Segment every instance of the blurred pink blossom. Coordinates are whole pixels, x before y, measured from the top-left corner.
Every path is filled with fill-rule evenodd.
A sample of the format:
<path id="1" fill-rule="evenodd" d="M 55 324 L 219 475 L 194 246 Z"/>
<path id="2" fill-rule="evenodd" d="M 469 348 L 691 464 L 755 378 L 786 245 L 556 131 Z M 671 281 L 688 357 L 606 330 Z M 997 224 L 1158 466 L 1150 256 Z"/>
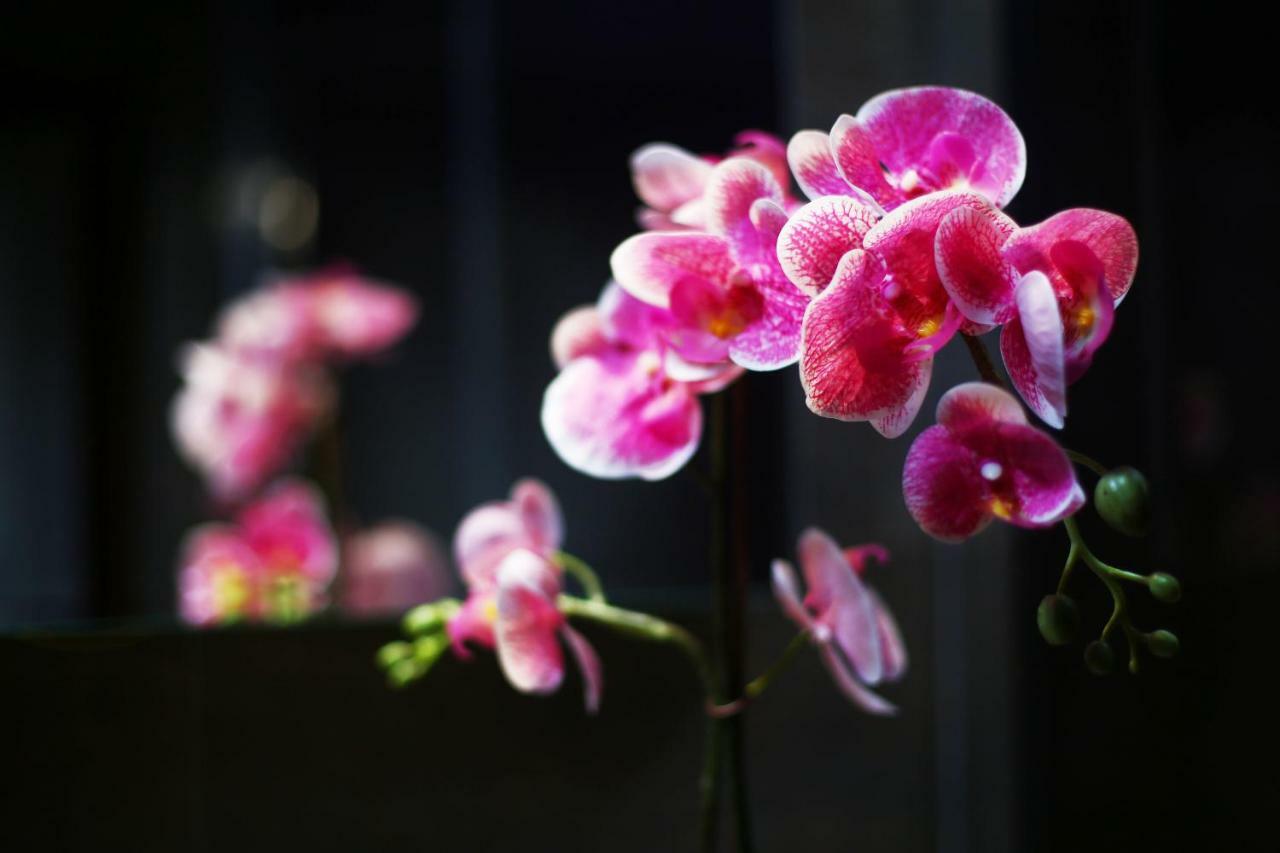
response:
<path id="1" fill-rule="evenodd" d="M 446 555 L 434 536 L 420 526 L 408 521 L 387 521 L 349 536 L 344 543 L 344 557 L 340 599 L 343 610 L 356 615 L 365 616 L 398 614 L 417 604 L 438 599 L 446 595 L 452 586 Z"/>

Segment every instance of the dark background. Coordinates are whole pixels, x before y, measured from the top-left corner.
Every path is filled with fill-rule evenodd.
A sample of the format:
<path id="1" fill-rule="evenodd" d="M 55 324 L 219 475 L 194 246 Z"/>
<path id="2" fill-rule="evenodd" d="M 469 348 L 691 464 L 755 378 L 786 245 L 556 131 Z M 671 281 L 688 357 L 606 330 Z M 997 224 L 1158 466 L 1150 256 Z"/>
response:
<path id="1" fill-rule="evenodd" d="M 172 452 L 166 421 L 178 344 L 207 334 L 216 307 L 254 285 L 262 269 L 348 258 L 415 291 L 425 306 L 419 328 L 386 364 L 354 368 L 343 381 L 351 501 L 366 519 L 407 515 L 447 535 L 465 511 L 527 473 L 548 480 L 566 505 L 570 549 L 592 561 L 623 600 L 659 609 L 702 631 L 706 502 L 687 473 L 660 484 L 592 482 L 559 464 L 537 428 L 538 401 L 552 374 L 546 339 L 558 315 L 598 293 L 612 246 L 633 229 L 626 154 L 649 139 L 718 152 L 738 128 L 820 129 L 882 89 L 927 82 L 973 87 L 1002 102 L 1028 138 L 1029 177 L 1009 212 L 1027 223 L 1069 206 L 1106 207 L 1133 220 L 1143 249 L 1137 282 L 1094 369 L 1074 389 L 1066 444 L 1145 469 L 1155 487 L 1156 525 L 1146 540 L 1122 540 L 1086 515 L 1084 532 L 1107 559 L 1183 578 L 1185 601 L 1173 610 L 1138 600 L 1138 623 L 1177 630 L 1185 653 L 1133 677 L 1091 678 L 1073 649 L 1047 649 L 1034 630 L 1035 602 L 1056 583 L 1065 537 L 994 530 L 961 548 L 931 544 L 906 518 L 897 481 L 907 445 L 808 414 L 793 371 L 747 378 L 740 480 L 758 596 L 750 621 L 753 669 L 785 641 L 787 629 L 763 593 L 764 567 L 813 522 L 845 541 L 883 540 L 895 555 L 875 581 L 899 615 L 914 659 L 897 720 L 871 720 L 846 706 L 809 659 L 749 715 L 750 777 L 761 849 L 894 851 L 1275 850 L 1270 814 L 1280 790 L 1268 679 L 1280 546 L 1280 490 L 1272 432 L 1272 326 L 1280 310 L 1272 265 L 1279 149 L 1268 32 L 1225 4 L 942 2 L 691 2 L 523 4 L 460 0 L 410 6 L 268 3 L 10 12 L 0 46 L 0 627 L 0 832 L 4 850 L 400 849 L 422 847 L 690 850 L 702 729 L 692 681 L 677 658 L 595 632 L 610 678 L 603 715 L 584 720 L 573 683 L 550 701 L 517 696 L 488 662 L 445 666 L 405 694 L 386 691 L 369 658 L 395 626 L 323 623 L 292 631 L 174 632 L 171 625 L 173 556 L 182 531 L 209 515 L 197 481 Z M 279 255 L 229 216 L 225 187 L 262 162 L 305 176 L 320 192 L 320 232 L 307 252 Z M 939 363 L 927 413 L 940 392 L 973 372 L 955 347 Z M 1073 588 L 1096 630 L 1108 605 L 1082 578 Z"/>

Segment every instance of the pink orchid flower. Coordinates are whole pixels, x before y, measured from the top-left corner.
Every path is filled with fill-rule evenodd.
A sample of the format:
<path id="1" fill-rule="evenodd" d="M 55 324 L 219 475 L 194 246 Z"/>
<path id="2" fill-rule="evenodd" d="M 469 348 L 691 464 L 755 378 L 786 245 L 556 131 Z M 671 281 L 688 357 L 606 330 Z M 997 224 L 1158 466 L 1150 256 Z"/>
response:
<path id="1" fill-rule="evenodd" d="M 1040 224 L 1011 231 L 969 210 L 951 213 L 937 231 L 936 256 L 941 280 L 957 309 L 973 322 L 1002 324 L 1001 351 L 1012 382 L 1029 407 L 1050 426 L 1061 429 L 1067 410 L 1066 387 L 1081 377 L 1111 330 L 1114 310 L 1128 292 L 1136 272 L 1138 245 L 1133 229 L 1124 218 L 1100 210 L 1074 209 L 1058 213 Z"/>
<path id="2" fill-rule="evenodd" d="M 981 196 L 971 192 L 936 192 L 903 204 L 877 221 L 876 212 L 851 197 L 831 196 L 806 204 L 783 228 L 778 241 L 779 263 L 794 284 L 815 297 L 805 312 L 801 338 L 800 372 L 808 406 L 817 414 L 849 421 L 868 421 L 886 438 L 901 435 L 913 421 L 928 389 L 934 355 L 958 332 L 976 333 L 986 329 L 969 321 L 953 306 L 935 265 L 934 242 L 940 223 L 951 213 L 965 208 L 991 224 L 991 229 L 1010 234 L 1016 226 Z"/>
<path id="3" fill-rule="evenodd" d="M 257 587 L 261 573 L 258 557 L 233 528 L 225 525 L 205 525 L 189 534 L 183 547 L 178 582 L 179 612 L 183 620 L 196 626 L 206 626 L 252 618 L 257 615 Z"/>
<path id="4" fill-rule="evenodd" d="M 803 531 L 796 549 L 809 592 L 802 598 L 794 567 L 784 560 L 775 560 L 771 568 L 774 594 L 788 616 L 809 634 L 840 690 L 857 705 L 874 714 L 893 714 L 897 708 L 869 689 L 880 683 L 897 681 L 907 671 L 907 652 L 894 617 L 876 593 L 860 579 L 870 559 L 887 562 L 888 552 L 880 545 L 866 545 L 842 551 L 832 538 L 816 527 Z"/>
<path id="5" fill-rule="evenodd" d="M 568 644 L 583 674 L 588 712 L 597 710 L 603 682 L 598 656 L 585 638 L 570 627 L 556 604 L 562 582 L 560 569 L 550 560 L 563 538 L 563 519 L 553 494 L 539 481 L 528 479 L 515 483 L 509 500 L 485 504 L 473 510 L 461 523 L 454 537 L 454 552 L 469 593 L 467 599 L 447 623 L 447 631 L 457 656 L 468 658 L 467 643 L 496 649 L 504 674 L 519 691 L 540 694 L 552 693 L 563 680 L 564 668 L 559 639 Z"/>
<path id="6" fill-rule="evenodd" d="M 667 342 L 680 357 L 694 363 L 715 364 L 727 359 L 749 370 L 774 370 L 794 363 L 798 355 L 800 327 L 808 297 L 790 284 L 777 259 L 778 235 L 787 221 L 783 189 L 769 169 L 748 158 L 733 157 L 712 168 L 702 201 L 706 209 L 706 231 L 647 232 L 630 237 L 616 249 L 610 261 L 614 276 L 621 287 L 639 300 L 669 311 L 674 323 L 666 331 Z"/>
<path id="7" fill-rule="evenodd" d="M 649 230 L 704 229 L 706 224 L 706 209 L 702 200 L 714 167 L 720 158 L 695 155 L 682 148 L 666 143 L 650 143 L 632 153 L 630 164 L 633 184 L 637 195 L 645 205 L 636 216 L 642 228 Z M 790 184 L 785 145 L 780 139 L 764 132 L 748 130 L 735 136 L 735 146 L 725 157 L 746 157 L 762 164 L 773 174 L 780 187 L 787 188 Z"/>
<path id="8" fill-rule="evenodd" d="M 173 402 L 171 428 L 180 454 L 204 476 L 214 494 L 223 499 L 236 499 L 252 492 L 287 464 L 316 424 L 328 414 L 334 394 L 325 374 L 309 365 L 246 357 L 214 344 L 193 344 L 184 349 L 180 365 L 185 384 Z"/>
<path id="9" fill-rule="evenodd" d="M 912 444 L 904 465 L 903 486 L 908 511 L 925 532 L 943 541 L 960 541 L 978 533 L 995 517 L 1021 527 L 1036 528 L 1050 527 L 1076 511 L 1086 502 L 1072 464 L 1060 446 L 1047 434 L 1029 425 L 1021 405 L 1011 394 L 989 383 L 971 382 L 950 389 L 937 404 L 937 424 L 923 431 Z"/>
<path id="10" fill-rule="evenodd" d="M 1019 190 L 1025 176 L 1026 154 L 1024 139 L 1012 120 L 996 104 L 974 93 L 946 87 L 917 87 L 886 92 L 871 99 L 854 116 L 840 115 L 829 134 L 810 129 L 794 135 L 787 148 L 788 161 L 801 188 L 811 200 L 833 195 L 854 197 L 879 210 L 891 210 L 922 195 L 941 190 L 966 189 L 980 194 L 1000 208 L 1007 204 Z"/>
<path id="11" fill-rule="evenodd" d="M 293 619 L 321 609 L 326 602 L 325 592 L 337 569 L 337 551 L 333 534 L 326 519 L 322 499 L 312 487 L 300 481 L 285 481 L 270 489 L 264 497 L 244 507 L 234 525 L 220 524 L 203 526 L 189 535 L 183 548 L 179 580 L 179 610 L 185 620 L 201 626 L 247 618 Z"/>
<path id="12" fill-rule="evenodd" d="M 722 389 L 741 374 L 741 369 L 729 363 L 697 364 L 685 361 L 667 345 L 666 333 L 677 324 L 670 311 L 642 303 L 611 282 L 604 288 L 597 305 L 571 310 L 558 324 L 552 336 L 552 356 L 561 373 L 547 387 L 541 411 L 541 424 L 552 447 L 566 464 L 591 476 L 609 479 L 638 477 L 649 480 L 663 479 L 680 469 L 696 451 L 702 430 L 702 413 L 697 395 Z"/>
<path id="13" fill-rule="evenodd" d="M 347 612 L 359 616 L 398 615 L 414 605 L 445 597 L 451 586 L 446 557 L 435 537 L 418 525 L 408 521 L 387 521 L 349 536 L 343 546 L 343 581 L 341 585 L 341 607 Z"/>

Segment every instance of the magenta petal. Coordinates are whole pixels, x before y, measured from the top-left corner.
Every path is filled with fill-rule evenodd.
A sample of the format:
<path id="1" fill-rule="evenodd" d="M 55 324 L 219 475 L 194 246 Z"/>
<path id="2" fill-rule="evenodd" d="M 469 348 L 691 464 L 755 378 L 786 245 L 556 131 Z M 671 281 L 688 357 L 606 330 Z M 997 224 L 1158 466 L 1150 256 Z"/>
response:
<path id="1" fill-rule="evenodd" d="M 661 357 L 654 351 L 638 353 L 619 353 L 604 357 L 586 357 L 575 360 L 550 384 L 544 396 L 541 417 L 545 433 L 554 450 L 569 466 L 592 476 L 609 479 L 639 477 L 652 480 L 665 478 L 681 468 L 696 451 L 702 425 L 701 409 L 692 391 L 682 383 L 672 382 L 661 372 Z"/>
<path id="2" fill-rule="evenodd" d="M 805 195 L 812 200 L 829 195 L 851 195 L 853 190 L 840 173 L 833 156 L 828 134 L 815 130 L 806 130 L 796 133 L 787 145 L 787 160 L 796 179 Z"/>
<path id="3" fill-rule="evenodd" d="M 888 182 L 871 138 L 856 118 L 848 115 L 841 115 L 834 124 L 830 136 L 830 143 L 836 164 L 842 177 L 854 189 L 850 194 L 860 197 L 870 205 L 889 209 L 907 200 L 903 193 Z"/>
<path id="4" fill-rule="evenodd" d="M 691 276 L 710 281 L 726 281 L 732 272 L 734 265 L 727 240 L 719 236 L 694 232 L 649 232 L 632 236 L 617 247 L 610 260 L 614 277 L 623 289 L 641 301 L 664 308 L 669 304 L 669 294 L 678 282 Z"/>
<path id="5" fill-rule="evenodd" d="M 757 265 L 754 282 L 756 290 L 762 300 L 762 314 L 730 341 L 729 355 L 735 363 L 750 370 L 759 371 L 775 370 L 795 363 L 799 357 L 802 325 L 809 297 L 786 279 L 775 265 Z"/>
<path id="6" fill-rule="evenodd" d="M 631 157 L 632 178 L 637 195 L 648 206 L 662 212 L 670 212 L 685 203 L 701 196 L 712 171 L 712 164 L 679 147 L 663 143 L 654 143 L 638 149 Z"/>
<path id="7" fill-rule="evenodd" d="M 767 167 L 747 157 L 732 157 L 715 166 L 703 197 L 707 212 L 707 231 L 728 238 L 740 258 L 743 254 L 756 255 L 760 249 L 757 232 L 751 218 L 751 211 L 756 202 L 764 200 L 779 204 L 784 202 L 783 191 Z"/>
<path id="8" fill-rule="evenodd" d="M 968 166 L 964 182 L 1002 208 L 1017 194 L 1025 176 L 1026 150 L 1022 135 L 1006 113 L 986 98 L 964 90 L 942 87 L 917 87 L 886 92 L 870 100 L 859 109 L 856 117 L 867 133 L 879 159 L 893 175 L 901 176 L 911 172 L 933 171 L 947 165 L 959 167 L 953 156 L 960 149 L 955 140 L 963 140 L 968 151 L 974 152 L 977 159 Z M 949 182 L 931 188 L 946 189 Z M 935 141 L 944 134 L 942 145 Z"/>
<path id="9" fill-rule="evenodd" d="M 1067 410 L 1063 324 L 1053 287 L 1046 276 L 1038 272 L 1032 272 L 1023 277 L 1016 291 L 1018 314 L 1002 331 L 1000 346 L 1003 359 L 1013 385 L 1031 410 L 1046 423 L 1055 428 L 1062 428 Z"/>
<path id="10" fill-rule="evenodd" d="M 561 627 L 561 634 L 576 662 L 583 679 L 585 708 L 589 714 L 597 713 L 600 705 L 603 688 L 602 664 L 596 651 L 585 637 L 567 624 Z"/>
<path id="11" fill-rule="evenodd" d="M 674 322 L 668 310 L 643 302 L 625 291 L 614 281 L 609 281 L 602 290 L 596 305 L 603 335 L 609 342 L 622 344 L 634 349 L 649 349 L 658 344 Z M 602 352 L 598 349 L 594 354 Z"/>
<path id="12" fill-rule="evenodd" d="M 1013 292 L 1018 277 L 1015 269 L 1001 255 L 1001 247 L 1016 228 L 1011 220 L 994 210 L 988 211 L 965 207 L 953 211 L 941 221 L 935 239 L 935 259 L 940 278 L 952 301 L 967 319 L 980 324 L 995 324 L 1007 322 L 1013 314 L 1014 306 Z"/>
<path id="13" fill-rule="evenodd" d="M 1011 427 L 1001 429 L 1000 441 L 1005 465 L 1011 472 L 1014 493 L 1017 498 L 1017 511 L 1007 520 L 1016 525 L 1032 528 L 1041 528 L 1053 525 L 1079 509 L 1085 503 L 1085 496 L 1076 478 L 1074 467 L 1060 446 L 1048 435 L 1031 427 Z"/>
<path id="14" fill-rule="evenodd" d="M 554 364 L 561 369 L 575 358 L 586 354 L 598 352 L 607 347 L 598 310 L 595 306 L 580 306 L 563 315 L 554 328 L 551 339 L 551 353 Z"/>
<path id="15" fill-rule="evenodd" d="M 828 196 L 809 203 L 796 212 L 782 229 L 777 242 L 778 259 L 785 274 L 795 285 L 811 295 L 817 295 L 830 283 L 842 258 L 850 250 L 862 248 L 864 237 L 876 223 L 877 213 L 865 204 L 846 196 Z"/>
<path id="16" fill-rule="evenodd" d="M 1133 228 L 1123 217 L 1100 210 L 1086 209 L 1071 209 L 1059 213 L 1039 224 L 1020 229 L 1010 238 L 1003 250 L 1006 258 L 1022 272 L 1037 270 L 1052 273 L 1055 266 L 1050 255 L 1053 245 L 1065 241 L 1074 241 L 1082 244 L 1098 258 L 1104 271 L 1105 287 L 1117 305 L 1132 285 L 1138 259 L 1138 242 Z"/>
<path id="17" fill-rule="evenodd" d="M 308 483 L 298 480 L 285 480 L 272 487 L 265 495 L 243 508 L 236 518 L 243 540 L 256 552 L 267 570 L 299 572 L 316 583 L 327 584 L 337 571 L 338 549 L 335 536 L 327 518 L 324 501 L 318 490 Z"/>
<path id="18" fill-rule="evenodd" d="M 1027 424 L 1026 416 L 1015 398 L 1004 389 L 990 383 L 974 381 L 960 384 L 947 391 L 939 400 L 936 410 L 936 420 L 938 424 L 956 433 L 965 433 L 971 430 L 985 428 L 992 422 L 1008 423 L 1023 425 Z"/>
<path id="19" fill-rule="evenodd" d="M 531 552 L 518 550 L 505 559 L 499 570 L 499 584 L 497 596 L 497 616 L 494 632 L 499 663 L 509 682 L 520 692 L 546 694 L 558 689 L 564 674 L 563 653 L 556 634 L 565 620 L 554 604 L 554 598 L 547 596 L 546 563 Z"/>
<path id="20" fill-rule="evenodd" d="M 869 713 L 886 716 L 896 714 L 896 707 L 860 683 L 851 671 L 847 662 L 842 659 L 838 650 L 828 643 L 819 644 L 820 657 L 842 693 L 856 705 Z"/>
<path id="21" fill-rule="evenodd" d="M 785 560 L 774 560 L 771 565 L 772 590 L 776 599 L 787 615 L 804 631 L 813 628 L 813 618 L 802 602 L 801 592 L 794 568 Z"/>
<path id="22" fill-rule="evenodd" d="M 983 529 L 992 520 L 988 508 L 988 491 L 980 471 L 980 463 L 975 454 L 957 440 L 946 427 L 934 425 L 915 438 L 904 464 L 903 483 L 904 496 L 910 514 L 925 532 L 943 541 L 959 542 Z"/>
<path id="23" fill-rule="evenodd" d="M 918 413 L 927 394 L 930 383 L 933 363 L 930 358 L 918 362 L 913 381 L 914 387 L 905 401 L 873 415 L 869 419 L 869 423 L 881 436 L 891 439 L 899 437 L 910 427 Z"/>

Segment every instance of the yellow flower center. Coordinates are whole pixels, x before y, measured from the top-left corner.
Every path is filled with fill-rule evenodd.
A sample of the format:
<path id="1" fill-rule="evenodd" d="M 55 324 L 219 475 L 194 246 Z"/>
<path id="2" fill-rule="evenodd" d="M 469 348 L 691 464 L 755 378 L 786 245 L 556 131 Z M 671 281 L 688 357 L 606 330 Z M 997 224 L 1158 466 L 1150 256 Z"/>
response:
<path id="1" fill-rule="evenodd" d="M 217 613 L 223 618 L 237 616 L 243 612 L 251 595 L 246 575 L 239 564 L 229 561 L 216 566 L 212 572 L 212 593 Z"/>
<path id="2" fill-rule="evenodd" d="M 1007 520 L 1012 517 L 1014 511 L 1014 507 L 1012 503 L 1001 498 L 992 498 L 990 506 L 990 511 L 997 517 L 1003 520 Z"/>
<path id="3" fill-rule="evenodd" d="M 928 337 L 937 333 L 942 326 L 942 317 L 934 317 L 926 320 L 919 325 L 917 329 L 917 337 Z"/>

